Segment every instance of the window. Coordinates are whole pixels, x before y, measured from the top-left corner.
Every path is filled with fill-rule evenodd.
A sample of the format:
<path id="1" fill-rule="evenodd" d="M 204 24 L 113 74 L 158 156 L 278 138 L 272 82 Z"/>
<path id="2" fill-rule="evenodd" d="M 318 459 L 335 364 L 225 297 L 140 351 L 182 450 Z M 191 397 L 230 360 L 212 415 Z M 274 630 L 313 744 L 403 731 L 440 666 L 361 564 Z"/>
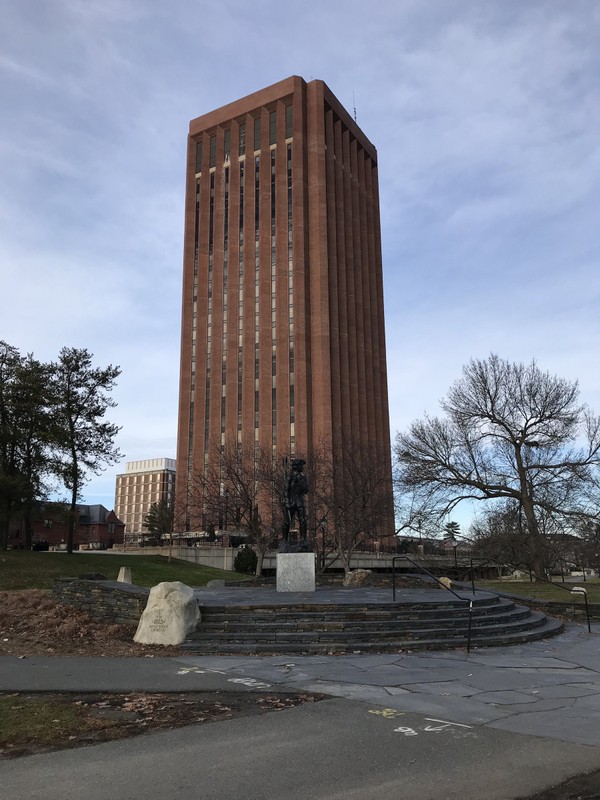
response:
<path id="1" fill-rule="evenodd" d="M 293 118 L 292 106 L 290 105 L 285 107 L 285 135 L 286 139 L 291 138 L 293 134 L 292 132 Z"/>
<path id="2" fill-rule="evenodd" d="M 202 168 L 202 142 L 198 142 L 196 145 L 196 157 L 195 172 L 197 173 L 201 172 Z"/>
<path id="3" fill-rule="evenodd" d="M 276 111 L 272 111 L 269 115 L 269 144 L 271 145 L 276 143 L 277 131 L 277 120 Z"/>
<path id="4" fill-rule="evenodd" d="M 224 134 L 224 151 L 225 161 L 229 161 L 231 152 L 231 130 L 226 130 Z"/>
<path id="5" fill-rule="evenodd" d="M 241 123 L 239 127 L 239 155 L 245 155 L 246 135 L 246 127 L 245 123 Z"/>
<path id="6" fill-rule="evenodd" d="M 260 116 L 254 119 L 254 150 L 257 151 L 261 149 L 260 141 L 261 137 L 261 120 Z"/>
<path id="7" fill-rule="evenodd" d="M 210 141 L 209 166 L 210 167 L 214 167 L 216 164 L 216 136 L 210 136 Z"/>

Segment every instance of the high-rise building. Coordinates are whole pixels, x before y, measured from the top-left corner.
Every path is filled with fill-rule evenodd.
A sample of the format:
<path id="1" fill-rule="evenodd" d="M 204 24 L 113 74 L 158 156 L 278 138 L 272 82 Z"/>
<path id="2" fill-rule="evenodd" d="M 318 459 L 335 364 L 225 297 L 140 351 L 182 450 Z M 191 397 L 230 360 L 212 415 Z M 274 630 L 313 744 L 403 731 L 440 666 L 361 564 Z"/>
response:
<path id="1" fill-rule="evenodd" d="M 127 462 L 125 473 L 117 475 L 116 482 L 115 511 L 119 519 L 125 523 L 126 533 L 139 533 L 145 530 L 144 520 L 152 503 L 165 502 L 172 505 L 174 498 L 176 460 L 167 458 L 154 458 Z"/>
<path id="2" fill-rule="evenodd" d="M 188 140 L 177 471 L 179 507 L 185 509 L 187 488 L 193 471 L 205 469 L 220 447 L 253 444 L 263 450 L 306 457 L 319 442 L 329 441 L 335 453 L 343 434 L 357 443 L 376 445 L 383 463 L 390 464 L 390 446 L 376 149 L 321 79 L 306 83 L 301 77 L 291 77 L 191 121 Z M 186 525 L 194 527 L 201 525 L 188 507 Z M 387 531 L 394 525 L 390 508 Z"/>

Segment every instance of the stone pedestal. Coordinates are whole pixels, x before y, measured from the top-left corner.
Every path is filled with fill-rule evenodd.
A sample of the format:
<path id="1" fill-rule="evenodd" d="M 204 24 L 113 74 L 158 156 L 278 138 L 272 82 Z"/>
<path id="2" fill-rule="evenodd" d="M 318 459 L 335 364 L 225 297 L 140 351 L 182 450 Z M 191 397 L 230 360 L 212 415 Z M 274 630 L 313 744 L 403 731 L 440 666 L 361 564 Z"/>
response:
<path id="1" fill-rule="evenodd" d="M 276 588 L 278 592 L 315 592 L 315 556 L 313 551 L 306 553 L 277 553 Z"/>

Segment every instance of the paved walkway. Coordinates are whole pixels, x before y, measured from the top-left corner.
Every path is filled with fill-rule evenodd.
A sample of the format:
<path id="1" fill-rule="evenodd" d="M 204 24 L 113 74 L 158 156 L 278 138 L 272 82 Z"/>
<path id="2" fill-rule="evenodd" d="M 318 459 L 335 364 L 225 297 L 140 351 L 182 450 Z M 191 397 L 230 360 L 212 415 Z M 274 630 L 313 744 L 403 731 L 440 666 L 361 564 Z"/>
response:
<path id="1" fill-rule="evenodd" d="M 0 797 L 14 800 L 112 800 L 115 796 L 135 800 L 228 800 L 237 796 L 249 800 L 299 800 L 308 796 L 318 800 L 487 800 L 519 799 L 572 776 L 600 768 L 600 632 L 589 635 L 583 626 L 571 624 L 564 635 L 532 644 L 472 651 L 305 657 L 214 657 L 182 656 L 175 658 L 0 658 L 0 691 L 145 691 L 228 690 L 265 692 L 313 689 L 333 698 L 257 718 L 239 719 L 155 733 L 133 739 L 3 762 Z"/>
<path id="2" fill-rule="evenodd" d="M 600 747 L 600 632 L 589 634 L 583 625 L 569 624 L 563 635 L 520 646 L 474 649 L 468 656 L 465 650 L 373 655 L 317 656 L 182 656 L 175 658 L 146 658 L 138 659 L 41 657 L 20 659 L 12 657 L 0 657 L 0 691 L 46 691 L 166 691 L 228 689 L 251 690 L 310 690 L 404 712 L 413 712 L 473 726 L 481 726 Z"/>

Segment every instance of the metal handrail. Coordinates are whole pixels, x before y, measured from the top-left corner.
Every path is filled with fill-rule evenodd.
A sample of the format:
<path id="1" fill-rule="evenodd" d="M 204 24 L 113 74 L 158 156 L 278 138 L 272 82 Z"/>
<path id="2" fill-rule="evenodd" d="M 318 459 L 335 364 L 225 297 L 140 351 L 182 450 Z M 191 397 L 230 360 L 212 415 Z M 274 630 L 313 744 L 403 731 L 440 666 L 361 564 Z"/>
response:
<path id="1" fill-rule="evenodd" d="M 560 589 L 567 591 L 572 594 L 573 590 L 564 585 L 533 574 L 531 570 L 527 570 L 532 582 L 534 577 L 536 581 L 542 581 Z M 514 569 L 521 569 L 518 566 L 510 562 L 502 562 L 492 557 L 486 557 L 478 566 L 483 566 L 490 562 L 500 566 L 508 566 Z M 583 594 L 587 621 L 588 632 L 591 633 L 591 626 L 587 592 L 582 586 L 579 591 L 575 592 L 577 594 Z M 473 595 L 475 595 L 474 564 L 475 559 L 471 558 L 470 565 L 470 574 L 472 590 Z"/>
<path id="2" fill-rule="evenodd" d="M 434 580 L 442 587 L 453 594 L 458 600 L 469 604 L 469 610 L 467 634 L 467 653 L 470 653 L 471 640 L 472 622 L 473 601 L 460 596 L 454 591 L 443 583 L 434 575 L 421 565 L 415 562 L 409 557 L 405 555 L 392 556 L 392 581 L 393 603 L 396 599 L 396 582 L 395 561 L 401 559 L 407 561 L 418 570 L 424 573 Z"/>

